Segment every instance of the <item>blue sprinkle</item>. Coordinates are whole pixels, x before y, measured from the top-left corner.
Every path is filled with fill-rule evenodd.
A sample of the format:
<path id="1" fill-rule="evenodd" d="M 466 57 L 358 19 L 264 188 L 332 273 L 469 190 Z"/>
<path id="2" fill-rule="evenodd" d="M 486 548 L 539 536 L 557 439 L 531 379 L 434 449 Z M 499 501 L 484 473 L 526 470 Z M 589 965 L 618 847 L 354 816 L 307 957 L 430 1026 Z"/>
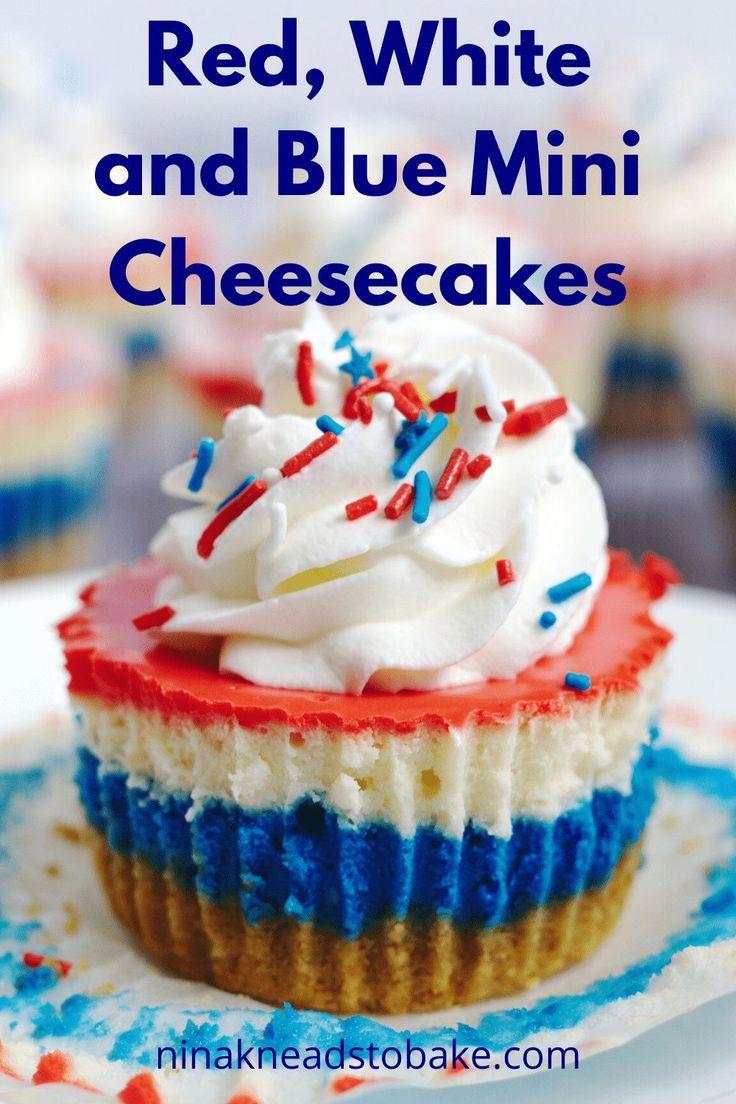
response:
<path id="1" fill-rule="evenodd" d="M 446 415 L 438 412 L 424 430 L 393 464 L 391 469 L 393 476 L 397 479 L 403 479 L 417 460 L 448 426 L 448 419 Z"/>
<path id="2" fill-rule="evenodd" d="M 565 676 L 565 686 L 572 689 L 584 692 L 588 691 L 591 686 L 591 680 L 589 676 L 585 674 L 572 672 L 568 672 Z"/>
<path id="3" fill-rule="evenodd" d="M 549 588 L 547 593 L 550 600 L 554 603 L 558 604 L 566 600 L 590 586 L 593 581 L 587 572 L 583 572 Z"/>
<path id="4" fill-rule="evenodd" d="M 218 512 L 238 495 L 242 491 L 248 487 L 255 479 L 255 475 L 250 475 L 225 498 L 217 505 L 216 512 Z"/>
<path id="5" fill-rule="evenodd" d="M 551 628 L 556 622 L 557 618 L 554 612 L 547 610 L 542 613 L 539 619 L 539 623 L 542 628 L 545 629 Z"/>
<path id="6" fill-rule="evenodd" d="M 356 386 L 362 378 L 374 378 L 375 374 L 372 368 L 370 367 L 371 353 L 369 352 L 362 354 L 353 347 L 351 347 L 351 360 L 347 362 L 339 367 L 340 371 L 350 374 L 353 386 Z"/>
<path id="7" fill-rule="evenodd" d="M 432 486 L 430 478 L 427 472 L 423 470 L 416 471 L 414 479 L 414 497 L 412 511 L 412 520 L 416 523 L 420 524 L 425 522 L 428 518 L 432 496 Z"/>
<path id="8" fill-rule="evenodd" d="M 402 452 L 413 444 L 418 437 L 425 431 L 428 421 L 426 412 L 422 411 L 417 419 L 414 421 L 407 419 L 403 420 L 401 429 L 395 439 L 394 444 L 397 449 Z"/>
<path id="9" fill-rule="evenodd" d="M 324 414 L 316 419 L 316 424 L 319 430 L 324 433 L 328 432 L 332 432 L 339 436 L 342 433 L 345 427 L 328 415 Z"/>
<path id="10" fill-rule="evenodd" d="M 188 490 L 196 493 L 201 491 L 205 477 L 212 463 L 215 451 L 215 441 L 211 438 L 203 438 L 199 444 L 195 464 L 188 483 Z"/>
<path id="11" fill-rule="evenodd" d="M 13 981 L 17 993 L 23 993 L 40 992 L 54 987 L 59 982 L 59 976 L 51 966 L 42 965 L 36 968 L 29 968 L 22 966 L 16 974 Z"/>
<path id="12" fill-rule="evenodd" d="M 342 330 L 342 332 L 334 343 L 334 348 L 337 350 L 343 348 L 351 347 L 354 340 L 354 336 L 349 329 Z"/>

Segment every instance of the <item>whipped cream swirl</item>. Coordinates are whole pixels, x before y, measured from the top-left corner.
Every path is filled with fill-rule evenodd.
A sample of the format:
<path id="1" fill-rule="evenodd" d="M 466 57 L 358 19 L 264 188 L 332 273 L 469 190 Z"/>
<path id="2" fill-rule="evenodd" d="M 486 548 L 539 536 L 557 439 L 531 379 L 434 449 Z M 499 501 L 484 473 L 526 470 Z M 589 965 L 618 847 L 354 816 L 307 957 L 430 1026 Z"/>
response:
<path id="1" fill-rule="evenodd" d="M 540 366 L 517 347 L 428 310 L 396 320 L 377 320 L 352 342 L 360 364 L 389 364 L 384 380 L 413 381 L 424 402 L 455 392 L 455 412 L 424 415 L 443 429 L 403 475 L 391 471 L 402 450 L 396 436 L 410 434 L 395 388 L 370 395 L 371 421 L 347 418 L 342 410 L 353 380 L 340 366 L 350 359 L 350 348 L 335 348 L 337 334 L 313 311 L 303 327 L 266 339 L 259 360 L 264 405 L 231 411 L 200 488 L 192 459 L 165 476 L 164 490 L 191 503 L 190 508 L 171 516 L 154 540 L 152 554 L 171 569 L 156 598 L 174 613 L 157 631 L 167 643 L 184 648 L 218 648 L 220 669 L 261 685 L 338 692 L 440 688 L 513 677 L 541 657 L 566 650 L 585 623 L 607 571 L 607 524 L 601 493 L 590 472 L 574 455 L 575 411 L 556 417 L 537 431 L 521 436 L 504 431 L 505 400 L 513 400 L 517 410 L 555 397 L 554 385 Z M 411 484 L 418 469 L 425 471 L 435 491 L 425 522 L 414 520 L 411 506 L 393 521 L 383 511 L 403 481 Z M 224 501 L 251 475 L 259 480 L 260 496 L 220 531 L 203 556 L 202 537 Z M 466 470 L 449 497 L 437 497 L 437 483 L 454 449 L 491 458 L 492 465 L 474 479 Z M 284 463 L 321 436 L 314 419 L 326 413 L 345 427 L 333 444 L 295 474 L 282 476 Z M 539 615 L 550 606 L 547 589 L 585 571 L 592 584 L 555 607 L 556 623 L 542 629 Z M 311 396 L 298 386 L 296 366 L 303 342 L 311 343 Z M 348 521 L 345 505 L 372 494 L 379 508 Z"/>

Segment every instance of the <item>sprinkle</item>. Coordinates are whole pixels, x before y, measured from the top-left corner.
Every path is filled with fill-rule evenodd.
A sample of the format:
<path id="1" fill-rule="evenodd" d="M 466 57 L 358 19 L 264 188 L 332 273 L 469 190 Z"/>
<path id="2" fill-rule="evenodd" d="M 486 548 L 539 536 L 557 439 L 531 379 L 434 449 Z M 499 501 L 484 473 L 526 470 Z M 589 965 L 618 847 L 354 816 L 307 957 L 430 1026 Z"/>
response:
<path id="1" fill-rule="evenodd" d="M 67 977 L 71 971 L 72 967 L 72 963 L 66 960 L 54 957 L 31 952 L 24 952 L 22 960 L 24 965 L 29 968 L 34 969 L 38 968 L 42 966 L 46 966 L 52 969 L 63 977 Z"/>
<path id="2" fill-rule="evenodd" d="M 121 1104 L 163 1104 L 163 1100 L 156 1086 L 151 1071 L 145 1071 L 132 1077 L 118 1095 Z M 252 1097 L 243 1099 L 250 1099 L 251 1104 L 257 1104 Z M 237 1098 L 232 1098 L 228 1104 L 232 1104 L 233 1099 L 237 1100 Z"/>
<path id="3" fill-rule="evenodd" d="M 328 415 L 325 414 L 316 419 L 317 428 L 323 433 L 330 432 L 334 433 L 336 435 L 340 435 L 343 431 L 345 427 Z"/>
<path id="4" fill-rule="evenodd" d="M 591 680 L 589 676 L 582 673 L 568 672 L 565 676 L 565 687 L 583 692 L 589 691 L 591 685 Z"/>
<path id="5" fill-rule="evenodd" d="M 547 592 L 549 598 L 553 603 L 558 604 L 566 600 L 590 586 L 592 582 L 591 576 L 587 572 L 582 572 L 549 588 Z"/>
<path id="6" fill-rule="evenodd" d="M 413 382 L 408 380 L 399 385 L 400 392 L 415 406 L 421 410 L 423 407 L 423 402 Z"/>
<path id="7" fill-rule="evenodd" d="M 430 408 L 435 412 L 449 414 L 454 413 L 457 405 L 457 390 L 445 392 L 429 403 Z"/>
<path id="8" fill-rule="evenodd" d="M 389 366 L 388 362 L 384 361 L 374 363 L 373 367 L 375 374 L 376 378 L 381 378 L 388 372 Z"/>
<path id="9" fill-rule="evenodd" d="M 407 420 L 403 420 L 401 428 L 394 441 L 395 447 L 402 452 L 413 445 L 415 442 L 427 428 L 428 422 L 426 413 L 422 411 L 419 418 L 415 421 Z"/>
<path id="10" fill-rule="evenodd" d="M 412 466 L 449 425 L 447 416 L 441 413 L 437 413 L 421 434 L 402 454 L 394 463 L 391 470 L 395 478 L 400 479 L 407 475 Z"/>
<path id="11" fill-rule="evenodd" d="M 211 556 L 216 540 L 229 525 L 265 493 L 268 488 L 264 481 L 257 479 L 251 482 L 221 510 L 217 512 L 200 536 L 197 545 L 197 552 L 203 559 L 207 559 Z"/>
<path id="12" fill-rule="evenodd" d="M 378 506 L 377 498 L 373 495 L 368 495 L 345 505 L 345 513 L 348 520 L 352 521 L 364 516 L 377 510 Z"/>
<path id="13" fill-rule="evenodd" d="M 553 611 L 547 610 L 542 613 L 539 619 L 540 626 L 544 629 L 549 629 L 557 622 L 557 616 Z"/>
<path id="14" fill-rule="evenodd" d="M 260 477 L 269 489 L 282 479 L 282 475 L 280 469 L 273 467 L 267 467 L 262 470 Z"/>
<path id="15" fill-rule="evenodd" d="M 476 406 L 476 416 L 479 422 L 492 422 L 493 420 L 490 414 L 487 406 Z M 511 414 L 515 411 L 516 405 L 513 399 L 505 399 L 501 404 L 503 407 L 506 414 Z"/>
<path id="16" fill-rule="evenodd" d="M 382 414 L 388 414 L 395 408 L 395 404 L 393 396 L 387 390 L 383 390 L 376 394 L 373 403 L 373 409 L 378 411 Z"/>
<path id="17" fill-rule="evenodd" d="M 428 474 L 425 470 L 420 470 L 415 474 L 414 481 L 414 498 L 412 510 L 412 519 L 415 523 L 422 524 L 428 519 L 432 495 L 432 485 Z"/>
<path id="18" fill-rule="evenodd" d="M 367 396 L 375 393 L 384 386 L 381 381 L 368 379 L 358 383 L 349 389 L 345 396 L 342 413 L 346 417 L 354 419 L 358 417 L 358 403 L 361 397 Z"/>
<path id="19" fill-rule="evenodd" d="M 345 329 L 340 334 L 334 344 L 334 349 L 338 350 L 344 348 L 351 347 L 354 340 L 354 336 L 349 329 Z"/>
<path id="20" fill-rule="evenodd" d="M 510 413 L 503 425 L 503 433 L 510 436 L 527 436 L 537 432 L 555 420 L 565 415 L 568 411 L 568 402 L 563 396 L 557 396 L 553 398 L 532 404 Z"/>
<path id="21" fill-rule="evenodd" d="M 244 490 L 254 481 L 255 477 L 254 475 L 250 475 L 217 505 L 216 512 L 218 512 Z"/>
<path id="22" fill-rule="evenodd" d="M 414 389 L 413 385 L 409 384 L 416 396 L 416 401 L 404 391 L 405 384 L 400 388 L 390 381 L 383 382 L 383 388 L 393 396 L 396 408 L 406 419 L 413 422 L 418 420 L 423 412 L 421 400 Z"/>
<path id="23" fill-rule="evenodd" d="M 339 371 L 347 373 L 351 376 L 352 385 L 355 386 L 364 378 L 375 379 L 375 374 L 370 365 L 371 353 L 369 352 L 362 354 L 355 347 L 351 347 L 350 351 L 351 355 L 350 361 L 345 363 L 339 367 Z"/>
<path id="24" fill-rule="evenodd" d="M 358 416 L 361 422 L 366 425 L 371 423 L 373 414 L 372 407 L 370 403 L 366 397 L 362 396 L 357 400 L 357 410 Z"/>
<path id="25" fill-rule="evenodd" d="M 215 441 L 211 438 L 203 438 L 200 442 L 196 454 L 196 461 L 188 483 L 188 490 L 196 493 L 201 491 L 204 479 L 212 463 L 215 450 Z"/>
<path id="26" fill-rule="evenodd" d="M 509 559 L 499 559 L 496 563 L 497 578 L 500 586 L 505 586 L 515 581 L 515 575 L 512 563 Z"/>
<path id="27" fill-rule="evenodd" d="M 449 457 L 435 489 L 435 494 L 438 499 L 443 500 L 449 499 L 460 480 L 470 457 L 467 451 L 461 448 L 454 448 Z"/>
<path id="28" fill-rule="evenodd" d="M 477 479 L 487 471 L 490 467 L 492 462 L 490 457 L 485 454 L 480 453 L 469 462 L 466 467 L 467 474 L 473 479 Z"/>
<path id="29" fill-rule="evenodd" d="M 175 615 L 175 611 L 170 605 L 164 605 L 142 614 L 132 619 L 132 623 L 138 630 L 143 631 L 148 629 L 161 627 Z"/>
<path id="30" fill-rule="evenodd" d="M 313 349 L 310 341 L 304 341 L 299 344 L 296 367 L 296 376 L 298 389 L 304 405 L 313 406 L 316 401 L 312 380 L 313 364 Z"/>
<path id="31" fill-rule="evenodd" d="M 338 440 L 337 435 L 329 430 L 299 452 L 285 461 L 280 470 L 283 476 L 288 478 L 296 474 L 320 455 L 336 444 Z"/>
<path id="32" fill-rule="evenodd" d="M 397 520 L 406 510 L 413 500 L 414 494 L 414 489 L 409 483 L 402 483 L 384 508 L 384 516 L 390 520 Z"/>

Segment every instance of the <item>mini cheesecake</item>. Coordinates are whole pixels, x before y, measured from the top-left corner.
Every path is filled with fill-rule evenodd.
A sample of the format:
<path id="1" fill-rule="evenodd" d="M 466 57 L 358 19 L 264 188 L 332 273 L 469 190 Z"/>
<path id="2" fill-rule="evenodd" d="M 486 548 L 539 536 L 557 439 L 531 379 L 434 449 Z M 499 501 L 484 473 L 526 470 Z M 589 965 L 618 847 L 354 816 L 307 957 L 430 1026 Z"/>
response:
<path id="1" fill-rule="evenodd" d="M 640 567 L 615 550 L 591 617 L 566 654 L 545 657 L 514 678 L 443 690 L 336 694 L 262 687 L 219 672 L 214 654 L 177 651 L 135 627 L 133 618 L 153 606 L 164 569 L 152 560 L 116 570 L 83 592 L 81 609 L 60 626 L 79 731 L 78 783 L 103 884 L 118 917 L 156 960 L 175 973 L 267 1001 L 343 1012 L 424 1010 L 474 1001 L 525 988 L 583 958 L 597 947 L 617 920 L 639 860 L 642 836 L 653 802 L 651 749 L 669 633 L 650 618 L 650 605 L 676 576 L 666 562 L 650 555 Z"/>

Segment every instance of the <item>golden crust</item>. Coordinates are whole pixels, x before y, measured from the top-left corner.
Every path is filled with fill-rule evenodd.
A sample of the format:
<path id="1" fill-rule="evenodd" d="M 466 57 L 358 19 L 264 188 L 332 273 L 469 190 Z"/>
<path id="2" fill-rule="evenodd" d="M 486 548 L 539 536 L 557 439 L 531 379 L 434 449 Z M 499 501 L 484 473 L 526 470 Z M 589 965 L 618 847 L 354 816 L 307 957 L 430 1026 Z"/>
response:
<path id="1" fill-rule="evenodd" d="M 447 920 L 386 920 L 351 941 L 321 928 L 286 917 L 248 925 L 238 902 L 215 904 L 181 887 L 140 860 L 130 860 L 112 850 L 99 832 L 91 833 L 99 875 L 116 915 L 156 961 L 176 974 L 279 1005 L 288 1000 L 294 1006 L 342 1013 L 423 1011 L 465 1004 L 525 989 L 590 955 L 615 926 L 639 862 L 640 844 L 626 850 L 607 884 L 566 901 L 537 908 L 517 922 L 492 928 L 461 926 Z"/>

